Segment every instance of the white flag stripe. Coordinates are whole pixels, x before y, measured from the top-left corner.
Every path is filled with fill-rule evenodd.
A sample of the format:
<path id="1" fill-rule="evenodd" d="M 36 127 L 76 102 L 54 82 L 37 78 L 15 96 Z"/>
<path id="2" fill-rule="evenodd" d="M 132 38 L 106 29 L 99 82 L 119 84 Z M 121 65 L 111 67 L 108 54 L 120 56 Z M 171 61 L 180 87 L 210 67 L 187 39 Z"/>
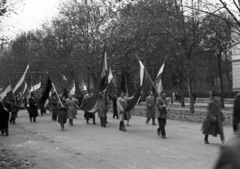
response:
<path id="1" fill-rule="evenodd" d="M 75 85 L 74 83 L 73 86 L 69 93 L 70 95 L 74 95 L 76 90 Z"/>
<path id="2" fill-rule="evenodd" d="M 111 70 L 111 66 L 109 69 L 108 84 L 110 84 L 111 80 L 112 82 L 113 76 L 112 71 Z"/>
<path id="3" fill-rule="evenodd" d="M 20 97 L 21 98 L 25 93 L 27 89 L 27 83 L 25 81 L 24 88 L 24 89 Z"/>
<path id="4" fill-rule="evenodd" d="M 0 98 L 2 101 L 7 94 L 8 93 L 12 90 L 12 87 L 10 83 L 6 88 L 0 95 Z"/>
<path id="5" fill-rule="evenodd" d="M 41 80 L 39 83 L 31 87 L 30 92 L 32 92 L 38 90 L 41 86 Z"/>
<path id="6" fill-rule="evenodd" d="M 157 75 L 157 79 L 159 76 L 163 71 L 165 64 L 165 62 L 164 62 L 159 71 Z"/>
<path id="7" fill-rule="evenodd" d="M 140 67 L 140 86 L 144 85 L 143 84 L 144 72 L 144 70 L 145 68 L 140 60 L 139 59 Z"/>
<path id="8" fill-rule="evenodd" d="M 161 79 L 160 79 L 156 86 L 157 88 L 157 92 L 160 97 L 161 92 L 163 91 L 163 87 Z"/>
<path id="9" fill-rule="evenodd" d="M 29 65 L 27 65 L 26 69 L 22 76 L 16 85 L 13 90 L 13 93 L 15 93 L 17 89 L 21 86 L 25 79 L 26 74 L 29 68 Z"/>

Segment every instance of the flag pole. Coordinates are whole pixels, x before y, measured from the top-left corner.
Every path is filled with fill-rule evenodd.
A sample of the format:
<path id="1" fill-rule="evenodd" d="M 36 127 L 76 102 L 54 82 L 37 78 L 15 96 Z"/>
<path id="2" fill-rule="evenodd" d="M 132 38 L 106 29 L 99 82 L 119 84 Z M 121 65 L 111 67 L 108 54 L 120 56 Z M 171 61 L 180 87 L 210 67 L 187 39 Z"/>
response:
<path id="1" fill-rule="evenodd" d="M 59 100 L 62 107 L 64 107 L 59 96 L 53 83 L 52 84 L 53 88 L 56 93 L 57 96 Z"/>
<path id="2" fill-rule="evenodd" d="M 157 91 L 156 87 L 153 82 L 151 78 L 146 69 L 144 69 L 145 72 L 153 86 L 156 91 Z M 138 59 L 139 62 L 140 60 L 136 54 L 136 58 Z"/>

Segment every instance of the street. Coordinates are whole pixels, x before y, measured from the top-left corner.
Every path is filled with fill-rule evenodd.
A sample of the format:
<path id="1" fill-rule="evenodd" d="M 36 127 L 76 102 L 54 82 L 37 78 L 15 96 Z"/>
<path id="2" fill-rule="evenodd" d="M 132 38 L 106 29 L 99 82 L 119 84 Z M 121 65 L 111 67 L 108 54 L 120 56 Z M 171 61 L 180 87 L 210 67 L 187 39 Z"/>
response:
<path id="1" fill-rule="evenodd" d="M 148 126 L 145 122 L 147 118 L 133 115 L 126 132 L 119 131 L 118 126 L 120 121 L 112 118 L 112 114 L 108 114 L 108 123 L 106 128 L 100 127 L 99 119 L 96 114 L 96 119 L 97 125 L 93 125 L 90 119 L 90 124 L 86 124 L 82 111 L 78 111 L 77 119 L 74 119 L 74 126 L 70 126 L 69 124 L 65 124 L 65 130 L 61 131 L 59 123 L 51 120 L 51 114 L 47 114 L 43 116 L 37 116 L 37 123 L 30 123 L 27 111 L 20 111 L 15 125 L 10 124 L 9 137 L 0 136 L 0 148 L 10 149 L 24 159 L 28 159 L 30 162 L 35 164 L 33 168 L 40 169 L 129 169 L 133 168 L 140 169 L 211 169 L 219 153 L 221 142 L 219 137 L 209 137 L 210 145 L 206 145 L 202 142 L 204 137 L 201 133 L 201 124 L 168 120 L 166 128 L 167 138 L 163 140 L 156 132 L 157 126 L 151 125 L 151 120 Z M 225 136 L 228 141 L 231 137 L 233 132 L 231 127 L 224 127 Z"/>

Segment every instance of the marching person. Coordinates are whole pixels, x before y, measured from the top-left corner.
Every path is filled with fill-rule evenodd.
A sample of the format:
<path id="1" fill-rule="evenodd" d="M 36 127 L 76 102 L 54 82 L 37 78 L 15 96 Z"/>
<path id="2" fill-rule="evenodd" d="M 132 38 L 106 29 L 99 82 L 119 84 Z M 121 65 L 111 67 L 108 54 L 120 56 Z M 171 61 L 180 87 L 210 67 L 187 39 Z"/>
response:
<path id="1" fill-rule="evenodd" d="M 68 108 L 68 115 L 69 123 L 72 127 L 73 125 L 73 120 L 76 114 L 78 106 L 77 107 L 77 103 L 75 99 L 74 100 L 70 94 L 69 95 L 69 96 L 67 100 L 66 99 L 66 104 Z"/>
<path id="2" fill-rule="evenodd" d="M 19 110 L 18 106 L 16 102 L 17 101 L 13 99 L 11 106 L 11 114 L 10 123 L 15 124 L 17 116 L 17 114 Z"/>
<path id="3" fill-rule="evenodd" d="M 146 103 L 147 109 L 146 108 L 147 114 L 146 113 L 147 117 L 146 123 L 147 125 L 150 120 L 151 118 L 152 120 L 152 125 L 157 125 L 155 124 L 156 110 L 155 97 L 154 97 L 152 92 L 150 90 L 149 95 L 146 99 Z"/>
<path id="4" fill-rule="evenodd" d="M 222 146 L 220 155 L 219 156 L 214 167 L 214 169 L 239 169 L 240 167 L 240 151 L 239 147 L 240 143 L 240 122 L 239 113 L 240 107 L 239 102 L 240 98 L 240 94 L 238 94 L 235 98 L 234 102 L 233 119 L 233 127 L 235 134 L 235 136 Z"/>
<path id="5" fill-rule="evenodd" d="M 31 93 L 31 97 L 29 99 L 29 112 L 30 122 L 36 122 L 36 118 L 38 115 L 37 101 L 36 101 L 34 93 Z"/>
<path id="6" fill-rule="evenodd" d="M 49 102 L 51 108 L 52 114 L 52 120 L 55 121 L 57 120 L 58 110 L 58 99 L 56 93 L 54 92 L 51 96 Z"/>
<path id="7" fill-rule="evenodd" d="M 114 94 L 113 99 L 112 97 L 113 109 L 113 117 L 115 120 L 115 116 L 118 120 L 119 119 L 117 107 L 117 94 Z"/>
<path id="8" fill-rule="evenodd" d="M 106 93 L 104 92 L 102 93 L 101 93 L 99 97 L 100 99 L 98 105 L 98 116 L 100 119 L 101 125 L 102 127 L 106 127 L 106 116 L 109 106 L 109 101 L 108 97 L 105 97 Z"/>
<path id="9" fill-rule="evenodd" d="M 125 111 L 125 115 L 124 119 L 127 120 L 127 126 L 131 126 L 129 124 L 130 118 L 131 120 L 131 115 L 130 111 L 127 111 L 126 113 Z M 126 93 L 124 98 L 125 100 L 125 107 L 128 107 L 126 106 L 130 103 L 128 103 L 130 99 L 134 98 L 133 97 L 129 97 L 128 94 L 129 93 Z"/>
<path id="10" fill-rule="evenodd" d="M 10 105 L 9 100 L 7 96 L 0 102 L 0 128 L 2 135 L 8 136 L 9 134 L 9 125 L 8 127 L 10 113 L 11 109 L 11 103 Z"/>
<path id="11" fill-rule="evenodd" d="M 208 140 L 208 136 L 211 135 L 215 137 L 217 137 L 218 133 L 220 136 L 220 138 L 223 144 L 224 140 L 223 125 L 224 118 L 223 114 L 221 110 L 220 95 L 216 93 L 213 95 L 213 99 L 209 104 L 207 110 L 206 118 L 204 122 L 203 121 L 202 132 L 205 136 L 204 140 L 205 144 L 209 144 Z"/>
<path id="12" fill-rule="evenodd" d="M 170 109 L 168 100 L 166 98 L 166 92 L 161 92 L 161 95 L 157 98 L 156 103 L 157 110 L 156 115 L 158 119 L 159 128 L 157 130 L 159 136 L 161 134 L 164 139 L 166 138 L 166 134 L 165 127 L 166 125 L 167 111 L 171 110 Z"/>
<path id="13" fill-rule="evenodd" d="M 64 125 L 67 121 L 68 109 L 66 102 L 66 100 L 65 96 L 62 96 L 61 100 L 62 104 L 62 106 L 59 102 L 58 109 L 58 123 L 60 123 L 61 128 L 62 132 L 64 129 Z"/>
<path id="14" fill-rule="evenodd" d="M 126 131 L 125 125 L 124 122 L 125 112 L 124 110 L 126 105 L 124 104 L 126 104 L 124 96 L 124 91 L 123 93 L 122 91 L 120 96 L 117 100 L 117 104 L 118 112 L 120 117 L 119 130 Z"/>

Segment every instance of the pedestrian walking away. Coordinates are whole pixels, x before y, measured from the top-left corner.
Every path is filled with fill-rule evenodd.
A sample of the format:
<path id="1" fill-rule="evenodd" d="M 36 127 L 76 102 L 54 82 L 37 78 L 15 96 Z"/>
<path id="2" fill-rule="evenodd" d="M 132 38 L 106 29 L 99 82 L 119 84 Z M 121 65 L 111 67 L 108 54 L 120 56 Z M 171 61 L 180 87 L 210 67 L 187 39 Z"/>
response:
<path id="1" fill-rule="evenodd" d="M 220 136 L 220 138 L 223 144 L 224 140 L 223 125 L 224 117 L 222 112 L 221 109 L 220 94 L 216 93 L 213 95 L 213 99 L 209 104 L 207 110 L 206 118 L 204 122 L 201 130 L 202 130 L 202 132 L 205 136 L 204 140 L 205 144 L 209 144 L 208 137 L 210 135 L 217 137 L 218 133 Z"/>

